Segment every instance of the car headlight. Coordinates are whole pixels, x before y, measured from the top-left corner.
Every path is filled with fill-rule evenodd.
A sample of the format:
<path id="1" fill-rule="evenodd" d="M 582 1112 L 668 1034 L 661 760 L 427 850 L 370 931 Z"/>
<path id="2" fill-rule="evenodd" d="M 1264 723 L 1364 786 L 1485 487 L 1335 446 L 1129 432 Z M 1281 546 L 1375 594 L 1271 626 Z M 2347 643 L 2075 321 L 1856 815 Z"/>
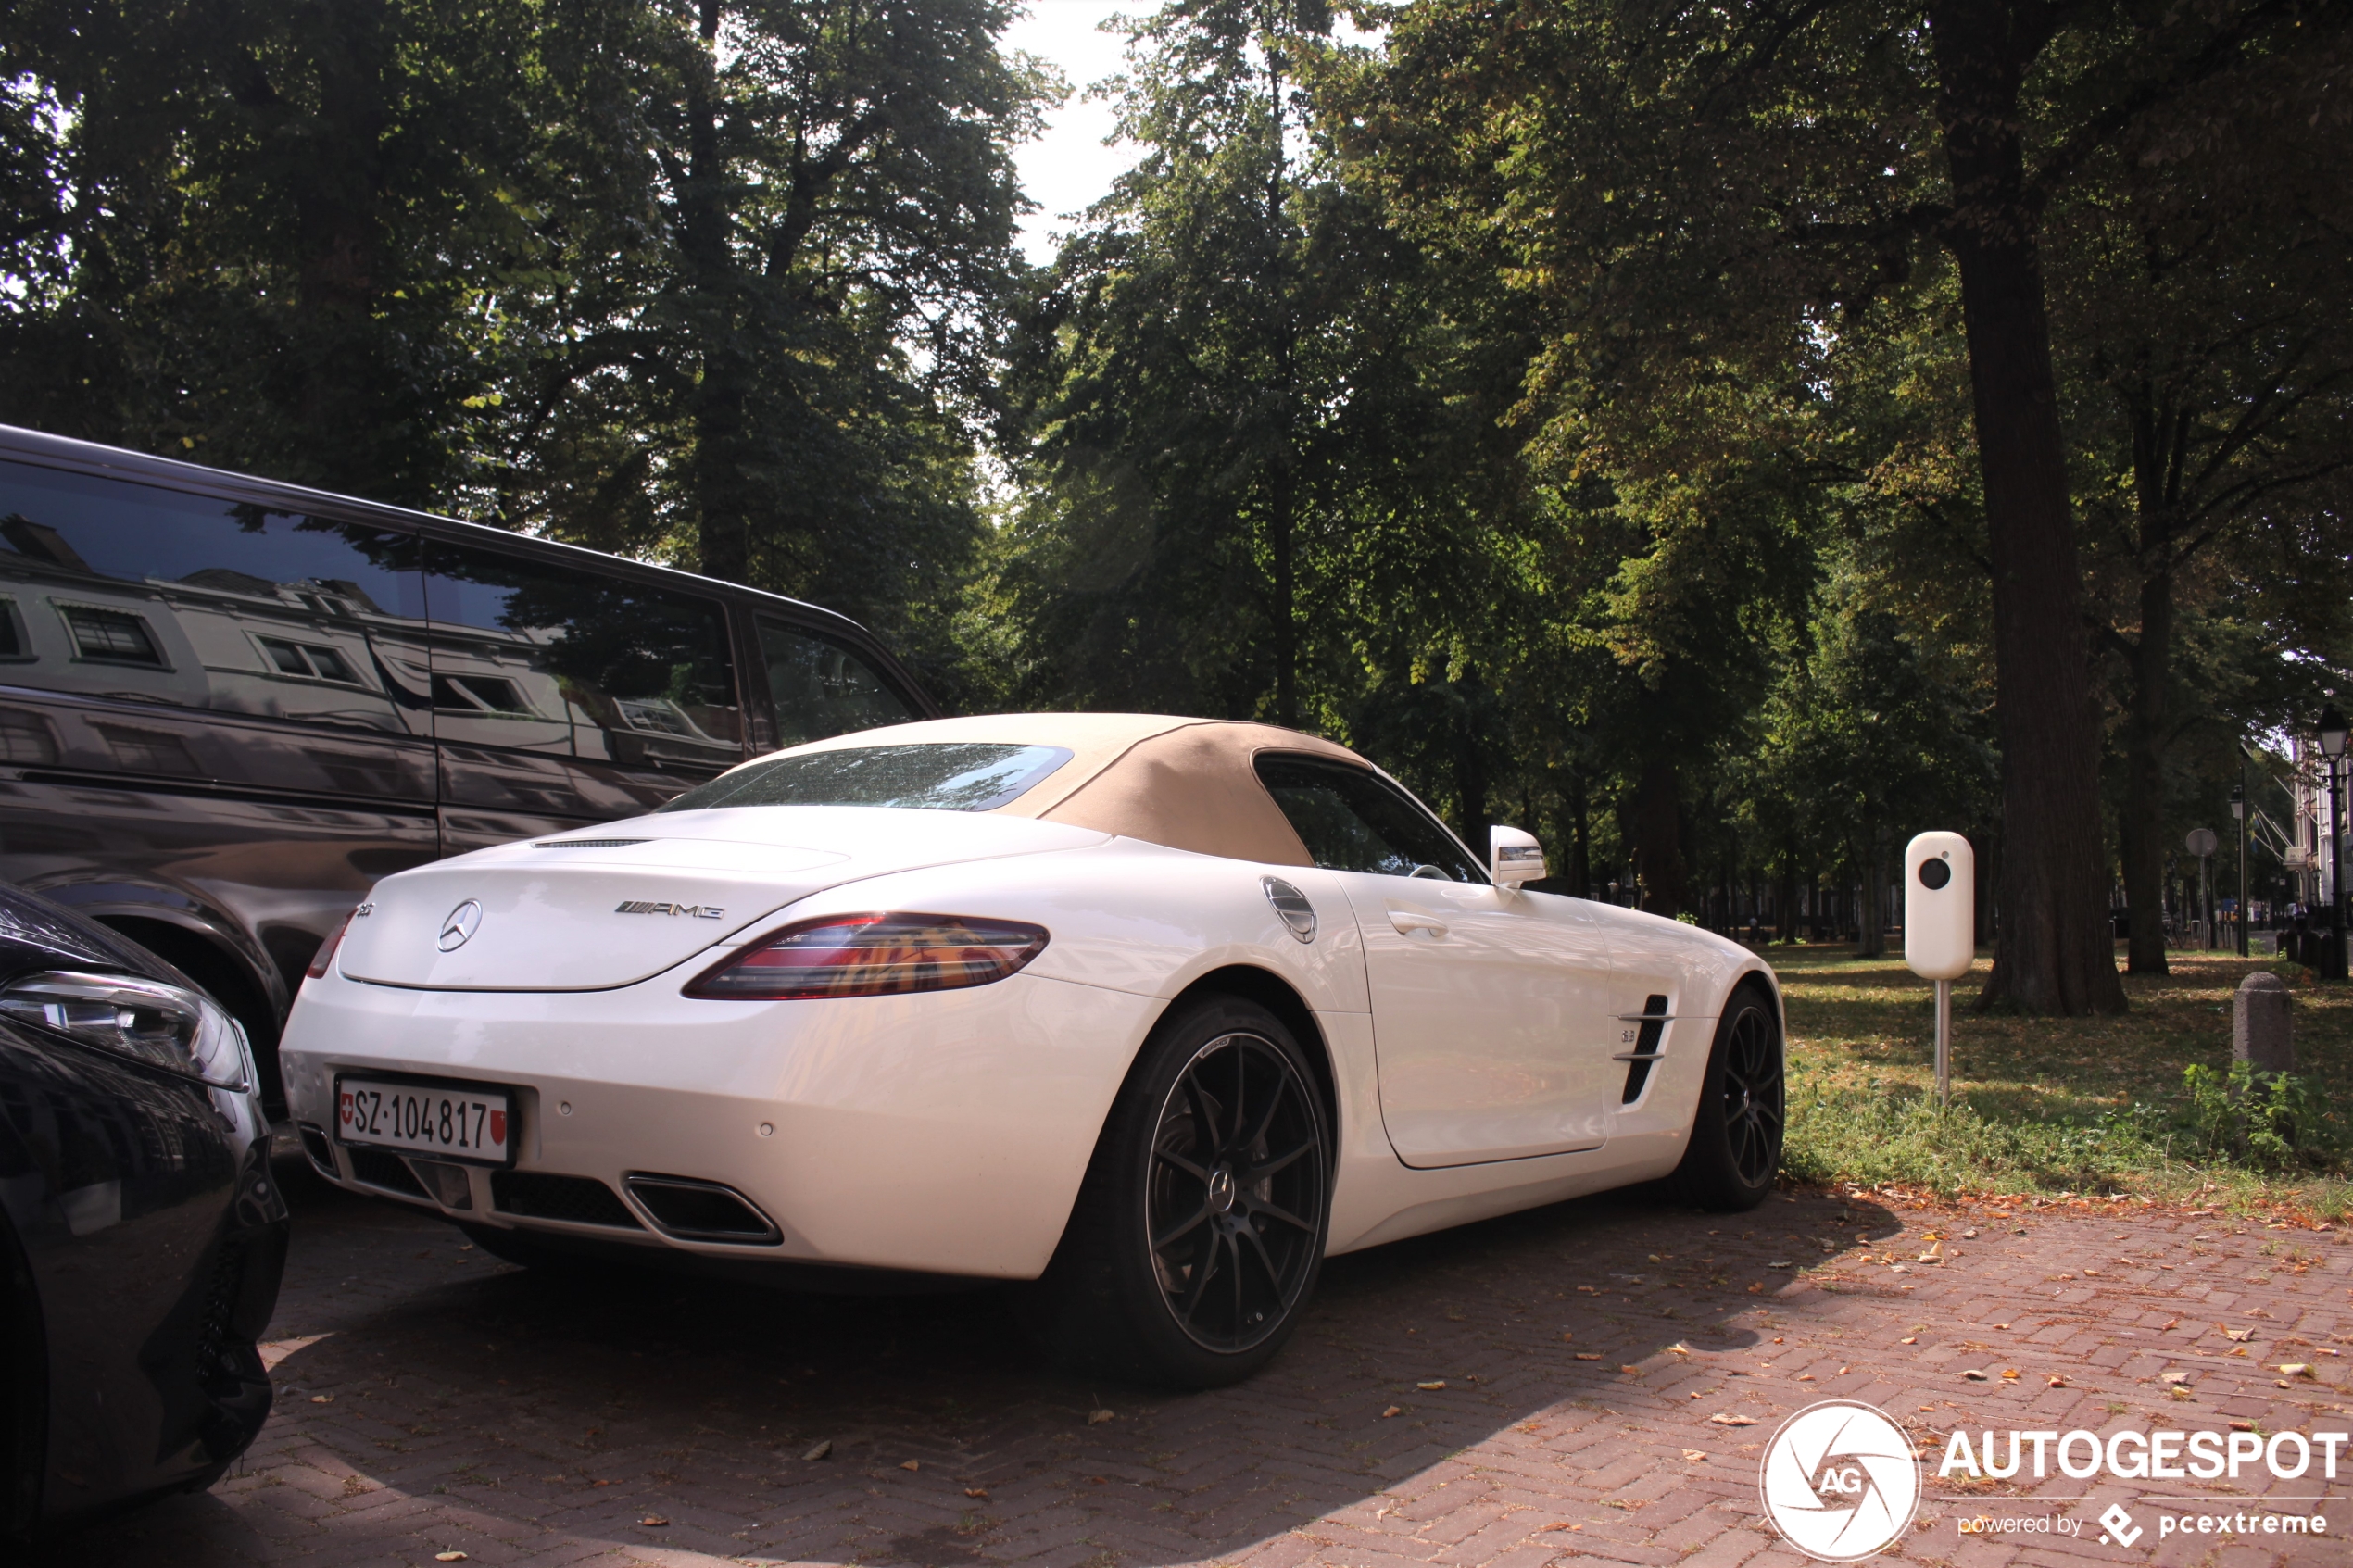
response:
<path id="1" fill-rule="evenodd" d="M 0 990 L 0 1015 L 57 1033 L 75 1041 L 200 1080 L 213 1086 L 243 1090 L 253 1079 L 249 1047 L 241 1024 L 208 998 L 185 987 L 130 976 L 57 971 L 25 975 Z"/>
<path id="2" fill-rule="evenodd" d="M 875 913 L 826 917 L 797 923 L 757 942 L 698 976 L 684 989 L 685 997 L 707 999 L 774 1000 L 877 996 L 976 986 L 1005 978 L 1024 967 L 1047 947 L 1050 934 L 1042 927 L 1024 922 L 913 913 Z"/>

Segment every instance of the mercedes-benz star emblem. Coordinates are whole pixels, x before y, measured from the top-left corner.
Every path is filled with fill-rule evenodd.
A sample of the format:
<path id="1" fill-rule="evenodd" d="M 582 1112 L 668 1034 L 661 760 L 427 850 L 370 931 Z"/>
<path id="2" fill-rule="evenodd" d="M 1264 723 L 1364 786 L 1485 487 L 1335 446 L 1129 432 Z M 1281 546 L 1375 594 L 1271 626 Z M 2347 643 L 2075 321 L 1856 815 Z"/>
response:
<path id="1" fill-rule="evenodd" d="M 479 927 L 484 913 L 479 901 L 469 899 L 453 909 L 442 922 L 436 944 L 441 952 L 450 952 L 464 945 Z"/>

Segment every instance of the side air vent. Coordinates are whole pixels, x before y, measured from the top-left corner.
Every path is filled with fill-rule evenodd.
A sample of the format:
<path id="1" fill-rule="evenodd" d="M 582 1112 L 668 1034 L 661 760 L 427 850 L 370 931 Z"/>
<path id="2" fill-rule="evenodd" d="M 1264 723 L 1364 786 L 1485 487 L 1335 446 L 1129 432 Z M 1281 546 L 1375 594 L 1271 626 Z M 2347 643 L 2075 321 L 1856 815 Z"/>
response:
<path id="1" fill-rule="evenodd" d="M 582 839 L 542 841 L 535 842 L 534 847 L 545 849 L 594 849 L 615 848 L 634 846 L 652 841 L 645 838 L 608 838 L 604 839 Z"/>
<path id="2" fill-rule="evenodd" d="M 1631 1105 L 1641 1098 L 1652 1069 L 1657 1059 L 1665 1024 L 1673 1020 L 1667 1013 L 1667 997 L 1661 994 L 1647 997 L 1642 1015 L 1621 1015 L 1621 1022 L 1637 1022 L 1640 1025 L 1634 1050 L 1620 1054 L 1615 1059 L 1629 1063 L 1621 1098 L 1621 1104 Z"/>
<path id="3" fill-rule="evenodd" d="M 597 1179 L 523 1170 L 504 1169 L 492 1172 L 493 1204 L 497 1210 L 520 1216 L 630 1230 L 644 1230 L 644 1226 L 608 1185 Z"/>
<path id="4" fill-rule="evenodd" d="M 311 1124 L 298 1124 L 299 1140 L 308 1161 L 320 1173 L 331 1179 L 340 1179 L 330 1140 L 322 1129 Z"/>
<path id="5" fill-rule="evenodd" d="M 734 1190 L 720 1184 L 661 1175 L 634 1174 L 623 1179 L 630 1194 L 646 1210 L 662 1233 L 681 1239 L 771 1246 L 781 1240 L 781 1232 L 769 1219 Z"/>
<path id="6" fill-rule="evenodd" d="M 422 1201 L 433 1201 L 430 1196 L 400 1156 L 375 1149 L 354 1148 L 348 1150 L 351 1165 L 352 1179 L 359 1184 Z"/>

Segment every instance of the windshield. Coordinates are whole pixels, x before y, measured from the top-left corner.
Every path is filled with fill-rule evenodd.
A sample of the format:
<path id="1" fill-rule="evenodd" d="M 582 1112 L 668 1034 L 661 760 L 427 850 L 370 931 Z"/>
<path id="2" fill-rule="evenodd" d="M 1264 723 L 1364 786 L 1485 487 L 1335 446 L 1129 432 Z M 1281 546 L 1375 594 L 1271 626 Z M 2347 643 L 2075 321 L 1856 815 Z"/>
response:
<path id="1" fill-rule="evenodd" d="M 1006 806 L 1069 760 L 1074 753 L 1063 747 L 1006 744 L 941 743 L 851 747 L 779 756 L 749 764 L 685 793 L 659 809 L 663 812 L 759 806 L 850 806 L 978 811 Z"/>

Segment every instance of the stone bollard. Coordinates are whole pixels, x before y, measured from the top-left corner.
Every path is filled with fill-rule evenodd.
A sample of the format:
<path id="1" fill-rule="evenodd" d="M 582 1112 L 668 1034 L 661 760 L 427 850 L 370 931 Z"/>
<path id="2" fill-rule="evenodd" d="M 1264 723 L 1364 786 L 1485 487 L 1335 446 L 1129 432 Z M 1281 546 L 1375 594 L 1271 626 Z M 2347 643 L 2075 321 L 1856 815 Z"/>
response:
<path id="1" fill-rule="evenodd" d="M 2233 1062 L 2246 1061 L 2258 1073 L 2289 1073 L 2296 1070 L 2292 1036 L 2292 997 L 2285 985 L 2272 973 L 2259 972 L 2246 975 L 2234 994 L 2233 1007 Z"/>

